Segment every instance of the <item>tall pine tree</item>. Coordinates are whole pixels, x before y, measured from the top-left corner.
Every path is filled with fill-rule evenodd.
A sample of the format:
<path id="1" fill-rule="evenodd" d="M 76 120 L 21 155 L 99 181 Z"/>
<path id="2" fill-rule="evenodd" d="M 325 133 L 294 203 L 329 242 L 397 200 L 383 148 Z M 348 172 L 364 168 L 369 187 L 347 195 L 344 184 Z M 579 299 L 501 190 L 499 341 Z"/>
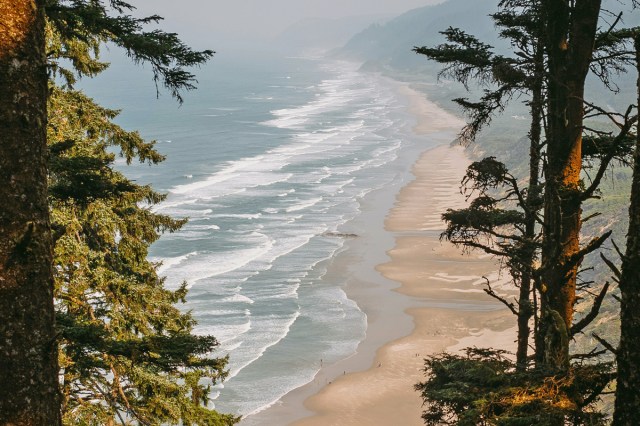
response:
<path id="1" fill-rule="evenodd" d="M 154 80 L 182 103 L 182 92 L 194 88 L 194 76 L 186 67 L 202 64 L 214 53 L 210 51 L 195 52 L 181 42 L 175 34 L 148 28 L 162 19 L 157 16 L 134 18 L 130 14 L 134 6 L 124 1 L 45 0 L 0 2 L 0 162 L 0 190 L 5 201 L 0 214 L 0 419 L 1 424 L 39 425 L 76 424 L 173 424 L 230 425 L 238 420 L 233 416 L 219 414 L 208 406 L 208 387 L 225 376 L 226 359 L 211 357 L 217 343 L 213 337 L 193 335 L 194 319 L 174 306 L 185 299 L 185 286 L 173 292 L 165 289 L 154 264 L 146 259 L 148 246 L 163 232 L 177 230 L 183 221 L 152 213 L 150 207 L 164 198 L 148 187 L 136 185 L 112 168 L 114 157 L 107 148 L 115 145 L 129 161 L 161 162 L 162 156 L 135 133 L 126 132 L 111 122 L 117 112 L 102 108 L 72 87 L 77 78 L 96 75 L 108 66 L 98 58 L 100 45 L 109 42 L 124 49 L 133 62 L 151 64 Z M 54 79 L 48 81 L 47 68 Z"/>
<path id="2" fill-rule="evenodd" d="M 29 425 L 60 425 L 58 382 L 57 344 L 54 325 L 52 251 L 47 198 L 46 131 L 47 74 L 46 73 L 44 0 L 12 0 L 0 2 L 0 200 L 0 332 L 0 424 Z"/>
<path id="3" fill-rule="evenodd" d="M 637 423 L 640 410 L 640 312 L 637 308 L 640 304 L 640 113 L 636 125 L 636 138 L 632 185 L 629 212 L 629 223 L 626 252 L 623 257 L 621 271 L 619 277 L 621 296 L 621 337 L 616 359 L 618 368 L 614 418 L 613 425 L 618 426 L 630 426 Z M 640 110 L 640 26 L 633 31 L 633 36 L 635 52 L 635 62 L 638 80 L 636 85 L 638 97 L 636 107 Z"/>

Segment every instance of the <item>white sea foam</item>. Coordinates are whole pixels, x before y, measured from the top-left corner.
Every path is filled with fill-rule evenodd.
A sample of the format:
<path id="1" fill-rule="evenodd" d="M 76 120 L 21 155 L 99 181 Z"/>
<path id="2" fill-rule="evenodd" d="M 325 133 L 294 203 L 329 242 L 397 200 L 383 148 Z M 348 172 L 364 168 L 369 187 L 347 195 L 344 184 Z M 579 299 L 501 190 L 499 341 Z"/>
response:
<path id="1" fill-rule="evenodd" d="M 162 276 L 168 270 L 178 265 L 187 259 L 191 256 L 197 255 L 196 251 L 184 255 L 171 258 L 163 258 L 149 259 L 155 261 L 162 262 L 161 266 L 157 270 L 158 274 Z"/>
<path id="2" fill-rule="evenodd" d="M 251 348 L 251 352 L 246 354 L 247 356 L 242 359 L 237 355 L 234 361 L 231 357 L 229 365 L 229 376 L 228 381 L 237 375 L 245 368 L 261 358 L 268 349 L 275 345 L 288 335 L 290 328 L 300 315 L 300 311 L 296 311 L 293 315 L 285 317 L 274 315 L 269 315 L 259 318 L 259 323 L 256 321 L 253 328 L 246 333 L 251 335 L 252 342 L 262 344 L 257 348 Z"/>
<path id="3" fill-rule="evenodd" d="M 198 281 L 216 276 L 233 271 L 246 265 L 252 261 L 259 258 L 270 251 L 273 245 L 273 240 L 263 234 L 256 232 L 245 236 L 244 240 L 248 242 L 253 242 L 254 245 L 247 248 L 220 252 L 207 252 L 193 253 L 184 257 L 179 261 L 164 270 L 163 273 L 166 273 L 168 286 L 174 287 L 185 281 L 191 286 Z"/>
<path id="4" fill-rule="evenodd" d="M 188 229 L 201 230 L 219 230 L 220 228 L 219 226 L 215 225 L 202 225 L 188 224 L 184 227 Z"/>
<path id="5" fill-rule="evenodd" d="M 245 303 L 249 304 L 253 304 L 254 302 L 255 301 L 241 294 L 235 294 L 235 295 L 227 297 L 221 300 L 221 302 Z"/>
<path id="6" fill-rule="evenodd" d="M 230 213 L 228 214 L 215 214 L 210 217 L 213 218 L 227 218 L 248 219 L 258 219 L 263 216 L 262 215 L 261 213 L 251 214 L 246 214 L 242 213 L 234 214 Z"/>
<path id="7" fill-rule="evenodd" d="M 311 199 L 307 200 L 295 200 L 299 202 L 291 206 L 286 208 L 285 211 L 289 213 L 298 211 L 303 210 L 316 205 L 318 203 L 324 199 L 321 197 Z"/>

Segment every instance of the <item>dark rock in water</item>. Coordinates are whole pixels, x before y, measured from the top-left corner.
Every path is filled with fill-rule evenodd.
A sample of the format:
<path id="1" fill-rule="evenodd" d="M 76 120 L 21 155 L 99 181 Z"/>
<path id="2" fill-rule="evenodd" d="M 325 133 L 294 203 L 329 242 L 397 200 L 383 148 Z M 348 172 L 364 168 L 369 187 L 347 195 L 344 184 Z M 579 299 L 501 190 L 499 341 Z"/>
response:
<path id="1" fill-rule="evenodd" d="M 326 232 L 321 235 L 327 237 L 347 238 L 355 238 L 359 236 L 357 234 L 349 233 L 330 232 Z"/>

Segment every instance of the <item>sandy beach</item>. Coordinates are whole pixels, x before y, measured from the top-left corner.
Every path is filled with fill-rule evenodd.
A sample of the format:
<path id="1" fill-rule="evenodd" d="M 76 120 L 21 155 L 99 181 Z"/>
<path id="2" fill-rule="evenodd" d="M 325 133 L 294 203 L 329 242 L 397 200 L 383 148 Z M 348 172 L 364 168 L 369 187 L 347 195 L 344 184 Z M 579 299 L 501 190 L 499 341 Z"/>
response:
<path id="1" fill-rule="evenodd" d="M 388 239 L 372 240 L 352 252 L 348 251 L 332 269 L 332 273 L 354 276 L 345 290 L 367 315 L 367 335 L 354 356 L 333 365 L 323 366 L 313 382 L 287 395 L 275 406 L 252 418 L 247 424 L 308 426 L 421 425 L 422 400 L 412 387 L 423 378 L 423 360 L 426 355 L 447 351 L 457 351 L 469 346 L 513 348 L 515 337 L 514 318 L 504 307 L 483 292 L 484 275 L 490 278 L 494 287 L 509 293 L 508 280 L 500 276 L 494 259 L 475 253 L 464 255 L 449 243 L 439 241 L 444 226 L 439 216 L 448 208 L 458 208 L 467 204 L 459 189 L 460 181 L 470 161 L 462 148 L 449 145 L 462 124 L 461 120 L 444 111 L 411 88 L 404 86 L 399 89 L 408 100 L 410 112 L 418 118 L 414 130 L 421 137 L 439 142 L 439 146 L 423 153 L 412 168 L 413 179 L 398 192 L 392 209 L 382 218 Z M 386 247 L 384 256 L 374 254 L 381 247 Z"/>

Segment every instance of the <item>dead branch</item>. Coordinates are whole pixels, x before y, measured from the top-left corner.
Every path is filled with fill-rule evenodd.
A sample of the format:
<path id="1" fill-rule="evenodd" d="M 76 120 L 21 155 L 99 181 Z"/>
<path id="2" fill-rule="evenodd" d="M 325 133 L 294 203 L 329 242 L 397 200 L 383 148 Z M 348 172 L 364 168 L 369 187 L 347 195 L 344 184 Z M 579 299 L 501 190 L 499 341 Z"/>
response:
<path id="1" fill-rule="evenodd" d="M 599 313 L 603 301 L 607 293 L 610 285 L 607 281 L 598 295 L 595 299 L 590 311 L 586 316 L 572 326 L 570 330 L 570 336 L 572 337 L 579 333 L 596 318 Z"/>
<path id="2" fill-rule="evenodd" d="M 487 288 L 483 290 L 490 296 L 504 304 L 516 317 L 519 313 L 517 309 L 515 308 L 515 304 L 498 295 L 493 289 L 490 284 L 490 281 L 485 276 L 481 277 L 486 281 Z"/>
<path id="3" fill-rule="evenodd" d="M 603 346 L 610 352 L 615 355 L 617 355 L 617 349 L 616 349 L 607 341 L 595 333 L 592 333 L 592 336 Z"/>

